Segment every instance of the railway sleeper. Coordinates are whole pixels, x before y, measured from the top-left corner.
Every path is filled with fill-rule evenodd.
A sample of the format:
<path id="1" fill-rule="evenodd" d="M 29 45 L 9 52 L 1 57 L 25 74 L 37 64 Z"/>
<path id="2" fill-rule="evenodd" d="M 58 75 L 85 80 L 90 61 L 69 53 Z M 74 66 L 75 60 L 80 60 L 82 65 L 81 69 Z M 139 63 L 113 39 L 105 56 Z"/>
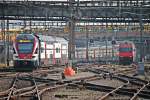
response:
<path id="1" fill-rule="evenodd" d="M 129 81 L 125 78 L 120 77 L 116 76 L 113 76 L 113 78 L 121 81 L 125 83 L 127 83 Z"/>
<path id="2" fill-rule="evenodd" d="M 144 93 L 141 91 L 138 95 L 138 96 L 146 99 L 150 99 L 150 94 L 148 93 L 149 94 L 145 93 Z"/>
<path id="3" fill-rule="evenodd" d="M 114 90 L 115 88 L 108 86 L 97 85 L 89 83 L 86 83 L 86 86 L 84 83 L 84 87 L 87 89 L 93 90 L 96 91 L 110 92 Z M 122 95 L 126 95 L 131 97 L 138 91 L 135 89 L 129 89 L 121 88 L 116 91 L 114 93 Z M 150 97 L 149 92 L 145 91 L 141 91 L 138 95 L 138 96 L 146 99 L 150 99 Z"/>
<path id="4" fill-rule="evenodd" d="M 90 90 L 99 91 L 107 92 L 111 92 L 113 89 L 100 88 L 90 86 L 86 86 L 85 88 Z"/>
<path id="5" fill-rule="evenodd" d="M 137 82 L 139 81 L 133 80 L 129 80 L 131 84 L 133 84 L 139 86 L 143 86 L 145 84 L 141 83 Z"/>
<path id="6" fill-rule="evenodd" d="M 84 85 L 85 87 L 88 86 L 99 88 L 101 88 L 112 89 L 112 90 L 116 88 L 108 86 L 106 86 L 98 85 L 89 83 L 85 83 Z"/>
<path id="7" fill-rule="evenodd" d="M 57 82 L 59 80 L 51 79 L 47 79 L 34 77 L 34 78 L 36 81 L 37 82 L 50 83 Z M 33 80 L 29 77 L 20 77 L 18 79 L 27 81 L 31 81 Z"/>
<path id="8" fill-rule="evenodd" d="M 148 82 L 148 81 L 140 79 L 135 77 L 131 77 L 126 75 L 120 74 L 118 74 L 118 76 L 126 78 L 130 80 L 133 80 L 141 82 L 145 84 L 149 83 Z"/>

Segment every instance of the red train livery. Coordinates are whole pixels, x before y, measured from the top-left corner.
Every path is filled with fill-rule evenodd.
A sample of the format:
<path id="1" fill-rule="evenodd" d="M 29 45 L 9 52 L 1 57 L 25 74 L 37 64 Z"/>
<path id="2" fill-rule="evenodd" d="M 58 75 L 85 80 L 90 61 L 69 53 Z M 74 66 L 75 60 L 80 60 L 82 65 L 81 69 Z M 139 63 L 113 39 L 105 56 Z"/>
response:
<path id="1" fill-rule="evenodd" d="M 121 42 L 119 45 L 119 64 L 130 64 L 134 62 L 135 60 L 136 53 L 136 49 L 134 43 L 128 41 L 126 42 Z"/>
<path id="2" fill-rule="evenodd" d="M 13 57 L 14 65 L 15 68 L 35 68 L 39 66 L 44 65 L 64 64 L 68 62 L 68 41 L 63 38 L 50 36 L 39 35 L 27 34 L 21 34 L 17 35 L 16 39 L 13 45 L 14 51 Z"/>

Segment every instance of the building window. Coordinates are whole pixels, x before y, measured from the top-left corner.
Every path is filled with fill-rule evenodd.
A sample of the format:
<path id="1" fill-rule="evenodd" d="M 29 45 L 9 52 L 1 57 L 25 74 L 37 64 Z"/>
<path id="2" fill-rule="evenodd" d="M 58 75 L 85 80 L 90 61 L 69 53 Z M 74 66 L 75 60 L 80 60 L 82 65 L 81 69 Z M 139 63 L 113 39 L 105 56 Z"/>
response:
<path id="1" fill-rule="evenodd" d="M 60 48 L 56 48 L 56 53 L 60 53 Z"/>

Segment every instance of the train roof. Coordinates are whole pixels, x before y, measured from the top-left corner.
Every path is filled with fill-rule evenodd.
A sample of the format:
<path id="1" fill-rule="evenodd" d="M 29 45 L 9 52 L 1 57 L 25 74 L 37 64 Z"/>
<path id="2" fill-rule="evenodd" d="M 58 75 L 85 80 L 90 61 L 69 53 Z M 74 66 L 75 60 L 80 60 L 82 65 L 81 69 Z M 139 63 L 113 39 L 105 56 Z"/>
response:
<path id="1" fill-rule="evenodd" d="M 120 41 L 119 44 L 135 44 L 131 41 Z"/>
<path id="2" fill-rule="evenodd" d="M 64 43 L 68 43 L 68 41 L 61 37 L 52 36 L 38 35 L 37 35 L 41 41 L 53 42 Z"/>
<path id="3" fill-rule="evenodd" d="M 106 45 L 104 46 L 89 46 L 88 49 L 100 49 L 98 48 L 102 49 L 106 49 Z M 76 49 L 81 50 L 79 49 L 83 50 L 81 49 L 86 49 L 86 47 L 76 47 Z M 111 46 L 113 45 L 108 45 L 107 47 L 108 49 L 113 47 Z"/>
<path id="4" fill-rule="evenodd" d="M 18 34 L 17 37 L 28 35 L 28 37 L 30 37 L 34 36 L 32 37 L 36 36 L 37 37 L 42 41 L 53 43 L 55 42 L 56 43 L 64 43 L 64 44 L 68 43 L 68 41 L 61 37 L 52 36 L 40 35 L 29 34 L 21 33 L 23 34 Z"/>

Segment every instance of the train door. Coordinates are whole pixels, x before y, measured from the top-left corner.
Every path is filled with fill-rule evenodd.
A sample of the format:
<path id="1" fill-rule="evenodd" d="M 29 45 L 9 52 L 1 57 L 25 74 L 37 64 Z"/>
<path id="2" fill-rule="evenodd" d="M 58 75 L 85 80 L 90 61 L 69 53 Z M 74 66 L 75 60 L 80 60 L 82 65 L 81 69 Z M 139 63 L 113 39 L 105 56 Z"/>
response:
<path id="1" fill-rule="evenodd" d="M 62 44 L 61 49 L 61 64 L 65 64 L 68 63 L 68 50 L 67 52 L 68 49 L 68 45 L 64 44 Z"/>
<path id="2" fill-rule="evenodd" d="M 46 43 L 42 42 L 39 44 L 41 45 L 40 48 L 40 52 L 41 64 L 43 65 L 44 64 L 45 56 L 45 44 Z"/>
<path id="3" fill-rule="evenodd" d="M 54 43 L 55 50 L 55 54 L 56 64 L 60 64 L 61 62 L 61 43 Z"/>
<path id="4" fill-rule="evenodd" d="M 48 62 L 49 64 L 53 64 L 53 44 L 48 44 L 47 47 L 47 54 Z"/>

